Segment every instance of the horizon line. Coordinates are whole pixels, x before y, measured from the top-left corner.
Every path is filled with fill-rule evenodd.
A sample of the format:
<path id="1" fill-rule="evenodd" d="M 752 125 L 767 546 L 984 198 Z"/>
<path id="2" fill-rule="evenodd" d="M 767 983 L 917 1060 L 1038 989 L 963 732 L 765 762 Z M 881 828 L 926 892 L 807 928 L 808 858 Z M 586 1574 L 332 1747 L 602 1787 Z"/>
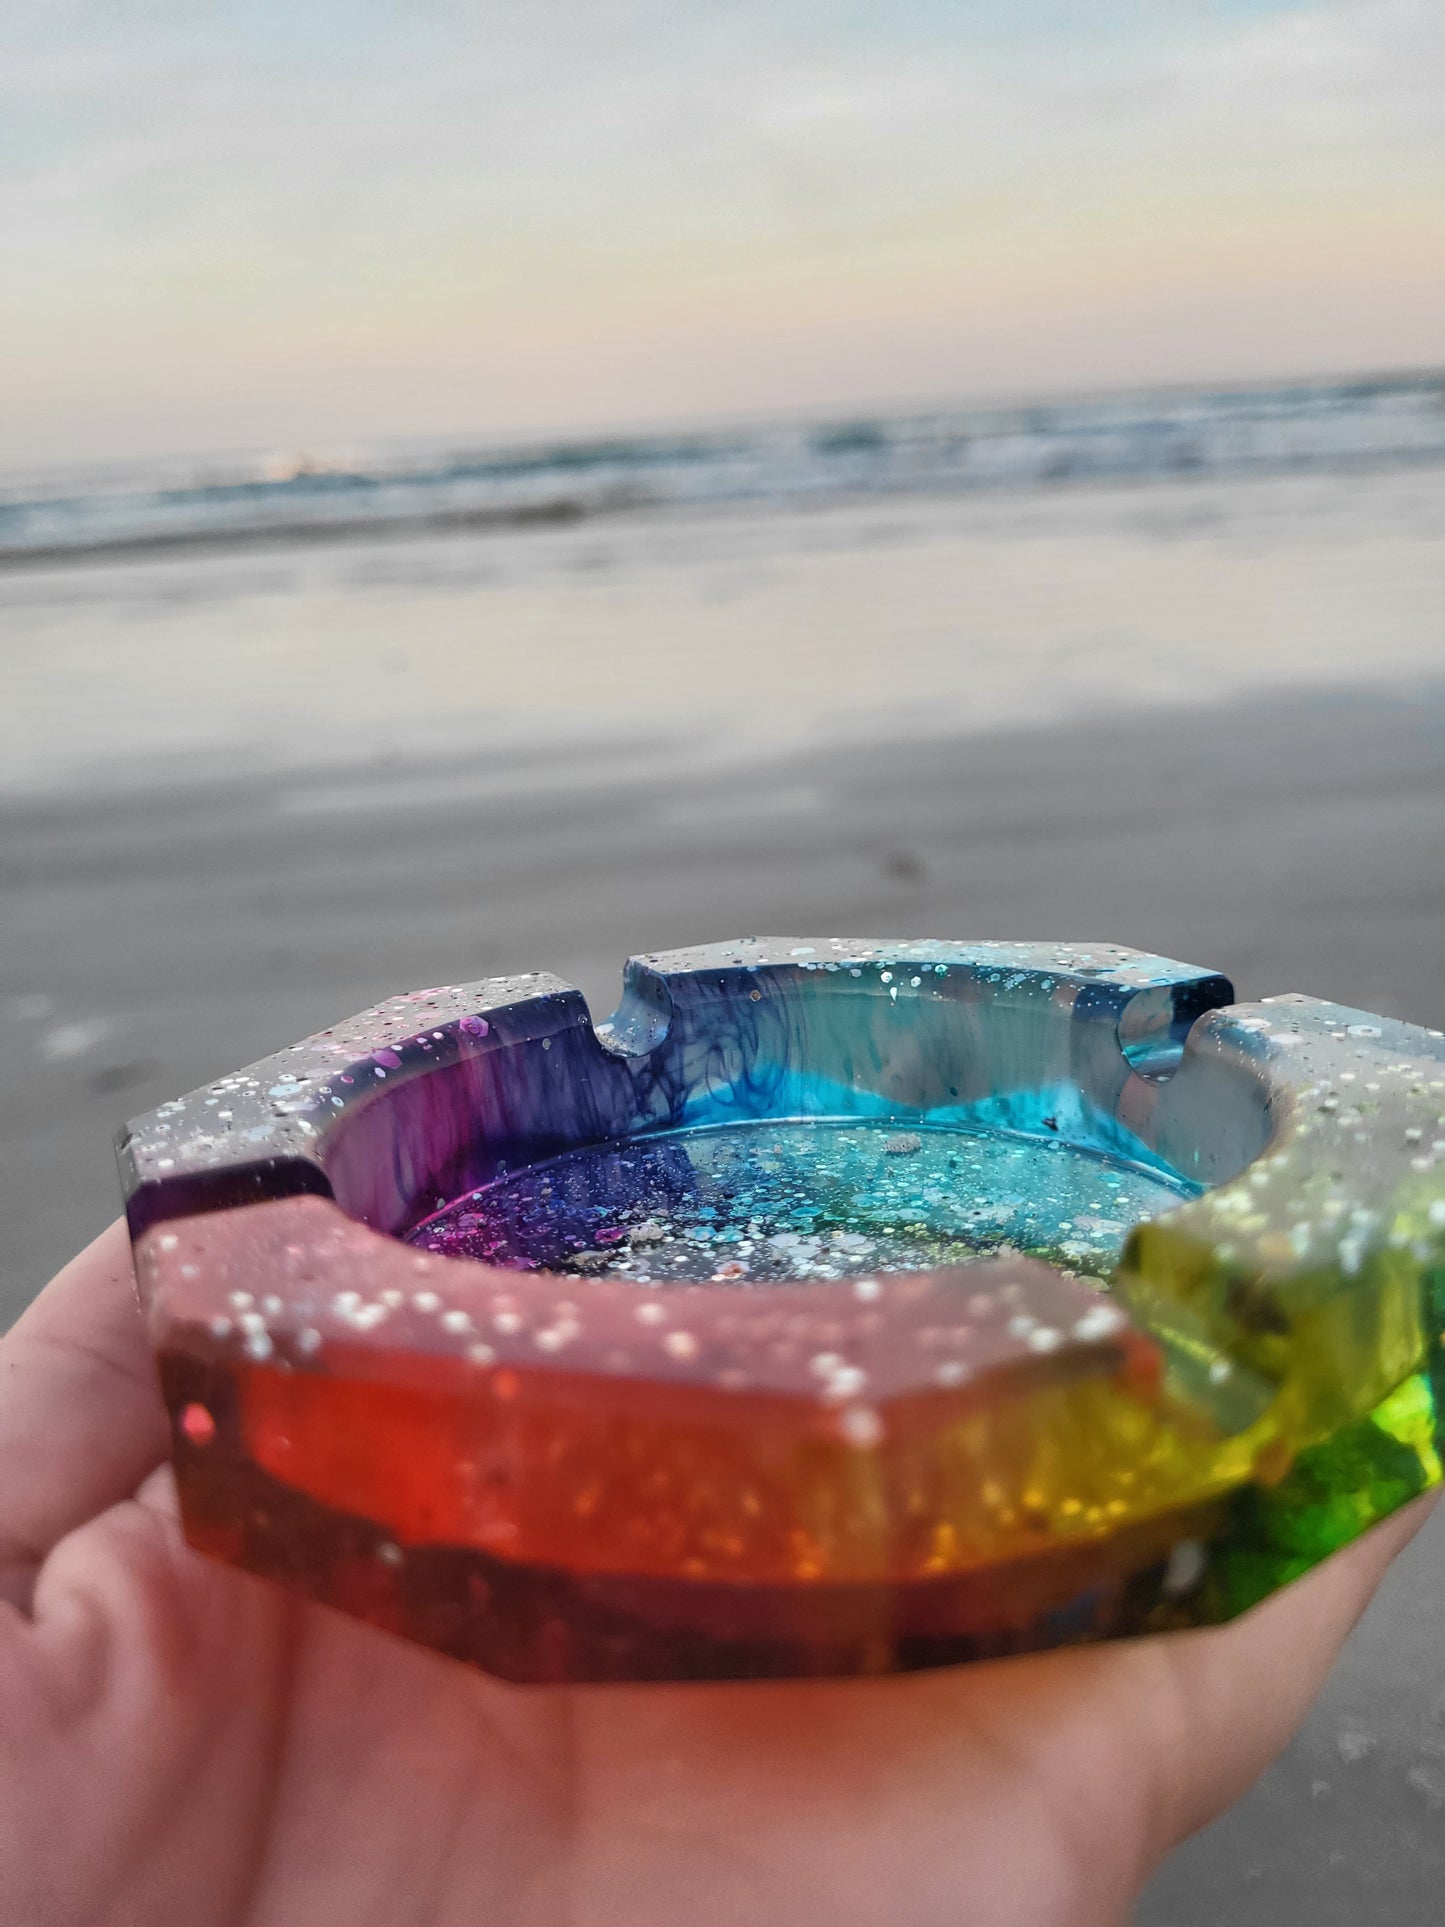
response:
<path id="1" fill-rule="evenodd" d="M 300 461 L 355 452 L 383 453 L 438 448 L 504 453 L 593 448 L 615 441 L 639 441 L 679 434 L 722 435 L 730 429 L 836 424 L 853 421 L 1076 405 L 1148 398 L 1167 399 L 1189 395 L 1251 395 L 1374 386 L 1421 387 L 1445 383 L 1445 360 L 1430 363 L 1370 364 L 1303 374 L 1182 378 L 1138 383 L 1084 382 L 1065 388 L 984 389 L 881 399 L 861 397 L 855 402 L 785 408 L 731 409 L 655 418 L 634 418 L 570 429 L 541 425 L 515 431 L 465 429 L 444 433 L 358 435 L 355 439 L 331 437 L 175 448 L 163 454 L 77 458 L 0 466 L 0 491 L 8 493 L 31 479 L 87 474 L 97 478 L 164 469 L 173 465 L 254 461 L 284 456 Z"/>

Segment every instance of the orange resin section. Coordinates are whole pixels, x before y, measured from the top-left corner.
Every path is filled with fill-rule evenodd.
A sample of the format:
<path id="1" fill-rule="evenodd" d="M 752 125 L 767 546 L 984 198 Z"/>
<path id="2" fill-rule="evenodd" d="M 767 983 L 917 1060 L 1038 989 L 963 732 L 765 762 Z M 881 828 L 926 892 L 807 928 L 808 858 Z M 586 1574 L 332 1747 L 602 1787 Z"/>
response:
<path id="1" fill-rule="evenodd" d="M 1110 1528 L 1149 1501 L 1169 1503 L 1174 1441 L 1144 1372 L 1131 1381 L 1126 1364 L 1063 1384 L 982 1385 L 969 1402 L 927 1389 L 874 1406 L 792 1402 L 777 1393 L 648 1397 L 648 1387 L 494 1368 L 466 1389 L 420 1389 L 251 1368 L 237 1386 L 246 1451 L 266 1472 L 332 1506 L 373 1519 L 403 1544 L 447 1543 L 576 1571 L 703 1577 L 740 1583 L 910 1579 L 1022 1556 Z M 1127 1495 L 1118 1488 L 1117 1456 L 1125 1431 L 1136 1448 Z"/>
<path id="2" fill-rule="evenodd" d="M 194 1543 L 407 1633 L 519 1678 L 870 1670 L 910 1663 L 907 1651 L 1008 1650 L 1058 1636 L 1057 1616 L 1085 1607 L 1104 1627 L 1136 1576 L 1204 1526 L 1215 1493 L 1201 1475 L 1209 1444 L 1163 1394 L 1159 1356 L 1104 1296 L 1046 1266 L 1010 1258 L 950 1272 L 742 1290 L 718 1285 L 665 1287 L 511 1272 L 416 1253 L 347 1219 L 331 1202 L 303 1197 L 168 1222 L 139 1239 L 139 1272 L 173 1414 L 184 1518 Z"/>

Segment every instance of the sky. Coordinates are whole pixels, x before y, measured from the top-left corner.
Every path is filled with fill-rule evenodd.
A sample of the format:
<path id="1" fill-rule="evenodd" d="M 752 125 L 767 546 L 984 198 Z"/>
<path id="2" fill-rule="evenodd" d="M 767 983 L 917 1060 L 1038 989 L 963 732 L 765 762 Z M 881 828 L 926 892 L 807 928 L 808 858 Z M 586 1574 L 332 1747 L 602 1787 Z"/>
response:
<path id="1" fill-rule="evenodd" d="M 393 0 L 5 0 L 0 28 L 0 465 L 66 463 L 224 449 L 326 449 L 445 434 L 508 436 L 763 412 L 1430 365 L 1445 361 L 1445 3 L 1433 0 Z"/>

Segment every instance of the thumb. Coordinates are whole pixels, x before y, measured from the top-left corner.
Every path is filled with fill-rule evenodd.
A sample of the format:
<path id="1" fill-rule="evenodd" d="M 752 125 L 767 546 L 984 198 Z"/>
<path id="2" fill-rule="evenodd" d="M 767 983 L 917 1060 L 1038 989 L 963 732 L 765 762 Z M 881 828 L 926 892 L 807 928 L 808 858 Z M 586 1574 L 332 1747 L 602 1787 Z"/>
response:
<path id="1" fill-rule="evenodd" d="M 1215 1817 L 1249 1788 L 1288 1743 L 1324 1683 L 1345 1640 L 1368 1605 L 1391 1562 L 1427 1521 L 1438 1495 L 1432 1492 L 1390 1517 L 1295 1582 L 1227 1625 L 1140 1642 L 1130 1655 L 1139 1670 L 1135 1710 L 1153 1790 L 1147 1835 L 1155 1860 Z"/>

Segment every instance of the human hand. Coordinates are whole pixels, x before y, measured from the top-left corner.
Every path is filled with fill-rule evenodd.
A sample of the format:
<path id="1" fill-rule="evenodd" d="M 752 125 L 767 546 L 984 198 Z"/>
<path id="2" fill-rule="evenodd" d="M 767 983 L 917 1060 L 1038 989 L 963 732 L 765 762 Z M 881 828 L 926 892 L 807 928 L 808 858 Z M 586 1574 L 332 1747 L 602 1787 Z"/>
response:
<path id="1" fill-rule="evenodd" d="M 1420 1525 L 1429 1501 L 1410 1507 L 1232 1626 L 902 1677 L 841 1682 L 519 1688 L 501 1684 L 192 1553 L 181 1540 L 166 1459 L 167 1430 L 134 1297 L 124 1228 L 115 1225 L 65 1269 L 0 1343 L 0 1921 L 14 1927 L 738 1927 L 1115 1927 L 1167 1849 L 1237 1798 L 1287 1741 L 1392 1557 Z"/>

